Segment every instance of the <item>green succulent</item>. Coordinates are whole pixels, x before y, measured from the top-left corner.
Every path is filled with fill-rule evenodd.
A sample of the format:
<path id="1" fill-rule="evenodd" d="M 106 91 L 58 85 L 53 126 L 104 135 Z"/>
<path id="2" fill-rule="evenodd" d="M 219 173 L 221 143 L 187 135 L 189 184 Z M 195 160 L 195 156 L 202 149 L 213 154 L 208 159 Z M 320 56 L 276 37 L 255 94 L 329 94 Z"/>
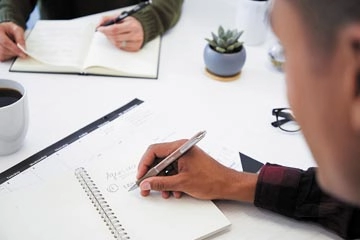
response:
<path id="1" fill-rule="evenodd" d="M 223 27 L 219 26 L 217 35 L 212 32 L 212 38 L 211 40 L 207 38 L 205 39 L 214 50 L 220 53 L 232 53 L 240 51 L 242 48 L 243 44 L 244 43 L 239 41 L 240 36 L 243 34 L 243 30 L 239 32 L 237 29 L 231 30 L 227 30 L 225 31 Z"/>

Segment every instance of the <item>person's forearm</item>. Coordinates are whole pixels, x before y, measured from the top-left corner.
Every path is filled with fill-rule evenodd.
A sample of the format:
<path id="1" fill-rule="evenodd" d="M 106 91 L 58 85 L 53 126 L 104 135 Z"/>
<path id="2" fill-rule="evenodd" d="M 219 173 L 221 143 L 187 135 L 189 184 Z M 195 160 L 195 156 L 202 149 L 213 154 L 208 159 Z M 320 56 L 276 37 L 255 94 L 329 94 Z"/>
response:
<path id="1" fill-rule="evenodd" d="M 143 27 L 144 33 L 144 44 L 150 41 L 155 38 L 155 37 L 164 33 L 175 25 L 178 21 L 180 17 L 182 8 L 183 0 L 153 0 L 151 6 L 133 15 L 137 20 L 139 20 Z"/>
<path id="2" fill-rule="evenodd" d="M 26 23 L 28 19 L 30 14 L 34 8 L 36 4 L 37 1 L 33 0 L 0 0 L 0 22 L 12 22 L 16 24 L 25 29 L 26 27 Z"/>
<path id="3" fill-rule="evenodd" d="M 233 200 L 245 202 L 252 203 L 254 202 L 256 186 L 258 177 L 258 175 L 256 174 L 239 172 L 234 170 L 230 170 L 226 177 L 227 181 L 227 184 L 222 188 L 222 192 L 221 195 L 227 200 Z"/>

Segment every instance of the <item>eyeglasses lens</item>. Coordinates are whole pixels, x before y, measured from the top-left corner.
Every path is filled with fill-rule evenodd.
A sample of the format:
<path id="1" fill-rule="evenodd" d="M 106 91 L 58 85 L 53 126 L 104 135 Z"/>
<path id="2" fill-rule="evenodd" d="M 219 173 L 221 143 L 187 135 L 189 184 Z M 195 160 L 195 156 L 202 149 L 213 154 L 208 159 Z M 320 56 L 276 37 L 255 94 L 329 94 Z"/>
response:
<path id="1" fill-rule="evenodd" d="M 298 124 L 295 120 L 295 118 L 291 110 L 289 109 L 282 109 L 282 110 L 278 112 L 278 119 L 277 119 L 280 130 L 281 129 L 288 132 L 295 132 L 300 130 L 300 126 Z"/>

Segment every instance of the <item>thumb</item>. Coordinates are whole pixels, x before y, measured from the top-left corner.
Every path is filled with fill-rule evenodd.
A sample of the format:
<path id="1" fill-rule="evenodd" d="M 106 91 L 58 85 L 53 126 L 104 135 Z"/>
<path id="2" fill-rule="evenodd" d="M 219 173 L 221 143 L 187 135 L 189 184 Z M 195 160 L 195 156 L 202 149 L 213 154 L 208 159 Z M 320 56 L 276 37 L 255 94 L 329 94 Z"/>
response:
<path id="1" fill-rule="evenodd" d="M 20 45 L 25 48 L 25 41 L 24 32 L 23 28 L 13 23 L 9 23 L 7 26 L 7 33 L 10 37 L 13 42 L 9 47 L 11 48 L 12 52 L 21 57 L 26 57 L 25 53 L 19 48 L 15 45 L 17 44 L 21 44 Z"/>
<path id="2" fill-rule="evenodd" d="M 172 176 L 161 176 L 153 177 L 143 180 L 140 185 L 140 189 L 144 191 L 152 190 L 159 191 L 181 191 L 178 189 L 179 175 L 174 175 Z"/>
<path id="3" fill-rule="evenodd" d="M 22 47 L 18 49 L 17 50 L 17 55 L 18 55 L 23 58 L 27 57 L 26 56 L 26 55 L 23 49 L 27 49 L 26 48 L 25 42 L 24 35 L 23 33 L 16 32 L 16 34 L 14 35 L 16 43 Z"/>
<path id="4" fill-rule="evenodd" d="M 15 42 L 19 44 L 24 47 L 26 47 L 25 45 L 25 41 L 24 32 L 22 28 L 17 26 L 16 26 L 12 29 L 14 29 L 13 34 L 14 34 Z"/>

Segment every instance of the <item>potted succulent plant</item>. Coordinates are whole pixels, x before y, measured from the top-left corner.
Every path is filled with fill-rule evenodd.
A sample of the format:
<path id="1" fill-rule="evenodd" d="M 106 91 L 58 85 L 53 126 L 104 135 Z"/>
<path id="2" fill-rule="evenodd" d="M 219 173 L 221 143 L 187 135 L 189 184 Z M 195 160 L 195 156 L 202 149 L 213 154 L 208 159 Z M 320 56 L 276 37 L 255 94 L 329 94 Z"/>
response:
<path id="1" fill-rule="evenodd" d="M 204 50 L 204 59 L 206 67 L 209 72 L 218 76 L 224 77 L 228 77 L 233 76 L 239 73 L 242 69 L 245 63 L 246 57 L 246 52 L 242 42 L 238 41 L 243 32 L 236 29 L 232 30 L 226 30 L 221 26 L 219 26 L 217 35 L 212 32 L 212 39 L 206 38 L 207 44 Z"/>

